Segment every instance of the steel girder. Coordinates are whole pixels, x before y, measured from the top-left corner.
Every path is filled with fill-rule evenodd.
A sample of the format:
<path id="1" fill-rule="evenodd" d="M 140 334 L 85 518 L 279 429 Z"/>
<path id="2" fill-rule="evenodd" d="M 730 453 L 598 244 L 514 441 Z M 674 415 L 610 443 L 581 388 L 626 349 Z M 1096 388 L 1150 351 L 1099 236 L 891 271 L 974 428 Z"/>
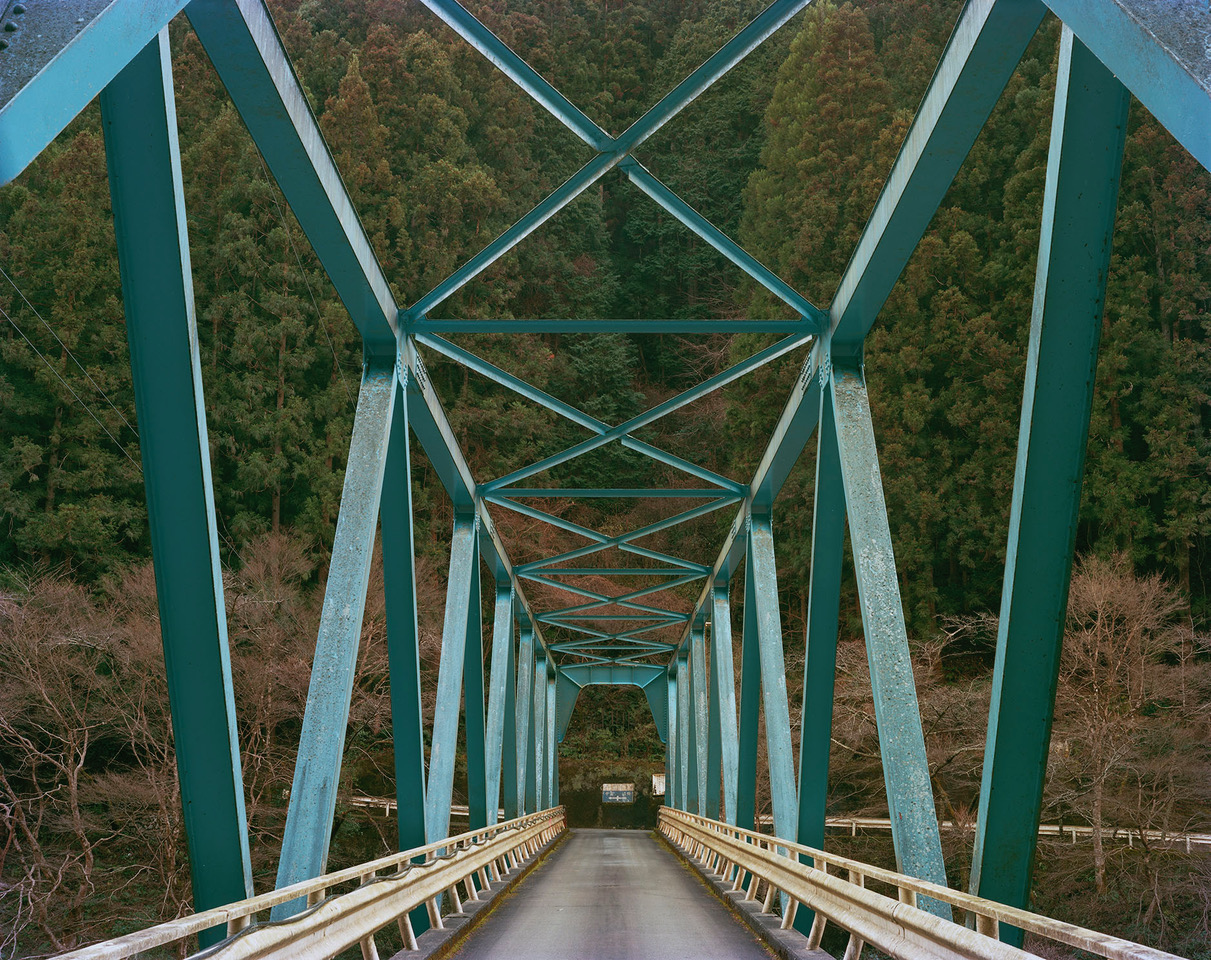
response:
<path id="1" fill-rule="evenodd" d="M 631 153 L 808 1 L 778 0 L 617 139 L 607 135 L 453 0 L 424 1 L 598 153 L 581 171 L 414 306 L 398 309 L 261 0 L 192 0 L 187 15 L 365 341 L 366 362 L 279 876 L 298 880 L 323 868 L 376 518 L 392 540 L 384 571 L 400 592 L 388 611 L 402 811 L 421 797 L 414 595 L 407 488 L 408 428 L 417 434 L 454 502 L 458 517 L 426 809 L 430 838 L 446 829 L 459 694 L 471 697 L 472 814 L 485 821 L 500 780 L 522 810 L 557 798 L 558 689 L 576 675 L 552 654 L 635 673 L 653 653 L 668 654 L 668 667 L 642 687 L 667 716 L 669 796 L 685 808 L 696 793 L 709 812 L 719 777 L 728 821 L 752 824 L 757 718 L 765 701 L 777 833 L 806 839 L 820 827 L 824 794 L 843 500 L 850 524 L 893 817 L 906 825 L 895 836 L 903 869 L 930 878 L 940 870 L 936 831 L 861 365 L 863 340 L 1046 10 L 1066 21 L 1048 178 L 1010 543 L 973 885 L 1014 903 L 1025 898 L 1051 701 L 1097 342 L 1095 321 L 1084 325 L 1074 349 L 1047 317 L 1099 316 L 1120 163 L 1125 89 L 1133 91 L 1204 166 L 1211 167 L 1211 57 L 1205 47 L 1211 14 L 1200 0 L 968 0 L 826 317 L 647 173 Z M 189 317 L 188 262 L 162 30 L 183 3 L 94 0 L 74 25 L 38 33 L 41 46 L 13 45 L 0 68 L 0 183 L 11 179 L 102 89 L 139 420 L 161 404 L 179 437 L 150 426 L 143 451 L 161 597 L 186 580 L 159 543 L 166 512 L 159 475 L 170 471 L 195 548 L 204 614 L 191 626 L 202 639 L 208 704 L 197 703 L 172 684 L 175 624 L 163 618 L 174 718 L 198 710 L 218 759 L 178 738 L 184 794 L 201 786 L 190 764 L 220 776 L 214 835 L 234 851 L 225 868 L 210 868 L 197 851 L 208 828 L 189 822 L 196 891 L 247 876 L 238 769 L 195 342 L 170 328 L 152 360 L 136 356 L 143 304 L 167 295 L 170 315 Z M 799 313 L 793 321 L 433 321 L 427 314 L 613 167 Z M 416 343 L 446 353 L 578 423 L 595 435 L 560 461 L 615 440 L 712 485 L 662 494 L 710 501 L 660 524 L 614 538 L 576 527 L 517 500 L 570 493 L 507 486 L 522 475 L 476 485 L 425 374 Z M 788 340 L 628 423 L 610 427 L 531 389 L 432 334 L 481 330 L 786 331 Z M 630 433 L 795 346 L 820 333 L 752 481 L 738 484 L 638 441 Z M 802 753 L 795 791 L 768 511 L 818 421 L 820 426 Z M 591 546 L 514 569 L 491 519 L 489 501 L 590 537 Z M 639 547 L 634 539 L 733 503 L 738 512 L 715 563 L 709 566 Z M 553 579 L 591 573 L 707 581 L 690 613 L 634 602 L 660 591 L 641 587 L 613 597 Z M 477 603 L 480 555 L 498 584 L 486 738 L 483 675 L 466 657 L 482 640 Z M 739 719 L 733 701 L 727 584 L 745 558 L 746 592 Z M 1043 666 L 1009 656 L 1028 616 L 1022 597 L 1045 596 Z M 120 186 L 145 171 L 166 178 L 173 192 L 134 224 Z M 592 602 L 535 614 L 519 579 L 560 585 Z M 1036 704 L 1043 723 L 1014 737 L 999 723 L 1001 703 L 1019 696 Z M 555 567 L 612 547 L 657 562 L 660 568 Z M 156 223 L 174 238 L 175 260 L 154 279 L 143 273 Z M 161 78 L 133 92 L 127 79 L 152 43 Z M 203 457 L 193 478 L 168 463 L 174 438 Z M 589 641 L 548 646 L 540 622 L 576 627 Z M 132 124 L 150 116 L 153 149 L 146 157 L 131 156 Z M 164 385 L 151 367 L 173 356 L 193 373 Z M 608 605 L 626 609 L 631 630 L 595 629 Z M 653 626 L 685 625 L 676 644 L 642 639 Z M 649 490 L 592 490 L 579 496 L 653 496 Z M 511 615 L 522 628 L 514 688 Z M 702 628 L 713 617 L 708 685 Z M 1064 453 L 1040 471 L 1032 449 Z M 391 480 L 391 503 L 379 505 L 385 476 Z M 401 841 L 420 826 L 400 820 Z M 158 88 L 159 105 L 137 100 Z"/>

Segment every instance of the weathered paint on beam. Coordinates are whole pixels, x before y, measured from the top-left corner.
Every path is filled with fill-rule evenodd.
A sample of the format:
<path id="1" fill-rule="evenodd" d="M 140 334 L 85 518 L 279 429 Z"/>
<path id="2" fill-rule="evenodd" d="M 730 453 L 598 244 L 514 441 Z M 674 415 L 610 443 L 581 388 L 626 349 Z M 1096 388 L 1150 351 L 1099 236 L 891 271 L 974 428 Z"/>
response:
<path id="1" fill-rule="evenodd" d="M 834 362 L 831 393 L 851 542 L 860 601 L 884 775 L 899 871 L 945 885 L 946 875 L 901 600 L 864 376 L 858 366 Z M 922 908 L 949 915 L 949 908 L 930 900 Z"/>
<path id="2" fill-rule="evenodd" d="M 756 780 L 761 686 L 760 675 L 761 668 L 756 603 L 749 586 L 751 579 L 751 554 L 745 557 L 745 585 L 742 630 L 736 809 L 735 814 L 735 825 L 750 830 L 755 828 L 756 806 Z M 751 519 L 746 516 L 744 540 L 749 541 L 748 529 L 751 525 Z"/>
<path id="3" fill-rule="evenodd" d="M 971 882 L 971 892 L 1023 909 L 1028 903 L 1066 611 L 1099 341 L 1129 102 L 1125 88 L 1066 27 L 1062 39 L 1050 144 L 1005 575 Z M 1021 932 L 1003 925 L 1001 937 L 1021 945 Z"/>
<path id="4" fill-rule="evenodd" d="M 693 627 L 690 651 L 690 662 L 693 712 L 691 718 L 693 746 L 691 752 L 691 781 L 695 812 L 702 814 L 707 792 L 708 712 L 709 706 L 706 667 L 705 627 L 701 621 Z"/>
<path id="5" fill-rule="evenodd" d="M 720 757 L 718 774 L 722 779 L 724 815 L 728 823 L 735 824 L 737 813 L 738 738 L 735 693 L 731 615 L 727 581 L 713 585 L 711 622 L 712 636 L 711 670 L 712 678 L 712 724 L 718 727 Z M 711 785 L 716 782 L 708 775 Z M 716 736 L 713 726 L 711 736 Z"/>
<path id="6" fill-rule="evenodd" d="M 503 763 L 505 745 L 508 741 L 506 726 L 507 703 L 513 656 L 514 594 L 508 580 L 496 582 L 486 738 L 486 806 L 487 826 L 497 823 L 501 793 L 501 772 L 507 766 Z"/>
<path id="7" fill-rule="evenodd" d="M 252 883 L 241 770 L 188 243 L 168 34 L 166 28 L 153 38 L 108 85 L 100 98 L 143 468 L 163 646 L 195 910 L 201 911 L 252 895 Z"/>
<path id="8" fill-rule="evenodd" d="M 397 378 L 393 361 L 374 362 L 365 367 L 358 401 L 314 657 L 277 878 L 278 888 L 321 875 L 325 870 L 350 705 L 392 420 Z M 304 906 L 299 900 L 275 908 L 274 919 L 291 917 Z"/>

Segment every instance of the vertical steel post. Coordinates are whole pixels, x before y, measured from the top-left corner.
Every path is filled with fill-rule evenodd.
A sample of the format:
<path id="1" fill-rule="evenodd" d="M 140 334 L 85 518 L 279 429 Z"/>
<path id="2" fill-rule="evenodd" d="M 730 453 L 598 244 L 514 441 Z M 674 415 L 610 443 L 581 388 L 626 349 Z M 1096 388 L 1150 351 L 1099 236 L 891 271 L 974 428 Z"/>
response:
<path id="1" fill-rule="evenodd" d="M 877 726 L 898 870 L 945 886 L 946 874 L 901 600 L 864 374 L 857 358 L 834 359 L 831 394 L 846 505 L 869 664 Z M 934 900 L 922 899 L 923 908 L 949 918 L 950 908 Z"/>
<path id="2" fill-rule="evenodd" d="M 547 760 L 546 781 L 546 807 L 552 807 L 556 804 L 558 762 L 557 757 L 558 742 L 556 732 L 556 677 L 554 665 L 548 660 L 548 673 L 545 686 L 546 706 L 546 756 Z"/>
<path id="3" fill-rule="evenodd" d="M 487 799 L 486 732 L 482 603 L 479 552 L 477 548 L 467 615 L 466 632 L 467 639 L 463 667 L 463 703 L 468 784 L 469 826 L 473 830 L 488 826 Z"/>
<path id="4" fill-rule="evenodd" d="M 845 506 L 834 415 L 826 381 L 832 366 L 826 361 L 819 367 L 822 386 L 813 510 L 812 544 L 806 636 L 799 775 L 799 801 L 797 842 L 823 850 L 824 842 L 833 706 L 845 519 Z M 802 905 L 795 915 L 795 928 L 808 933 L 815 913 Z"/>
<path id="5" fill-rule="evenodd" d="M 110 82 L 100 99 L 138 423 L 163 645 L 195 909 L 201 911 L 252 895 L 252 885 L 244 800 L 196 326 L 168 37 L 166 28 Z"/>
<path id="6" fill-rule="evenodd" d="M 691 629 L 691 681 L 693 692 L 693 708 L 692 727 L 694 744 L 691 753 L 693 767 L 692 776 L 693 798 L 695 802 L 692 809 L 700 815 L 704 813 L 708 790 L 707 774 L 708 734 L 708 713 L 709 707 L 706 671 L 705 624 L 699 621 Z M 714 793 L 718 796 L 717 782 Z"/>
<path id="7" fill-rule="evenodd" d="M 680 655 L 677 660 L 678 688 L 680 692 L 677 729 L 678 741 L 677 794 L 677 808 L 684 811 L 689 811 L 690 785 L 690 729 L 693 710 L 693 692 L 691 685 L 687 655 Z"/>
<path id="8" fill-rule="evenodd" d="M 970 885 L 973 893 L 1019 907 L 1028 905 L 1079 507 L 1089 422 L 1129 103 L 1128 91 L 1065 26 L 1062 35 L 1049 153 L 1006 565 L 976 839 Z M 1001 924 L 1002 939 L 1021 945 L 1022 931 Z"/>
<path id="9" fill-rule="evenodd" d="M 689 696 L 687 702 L 687 740 L 686 810 L 693 813 L 699 813 L 700 796 L 699 764 L 700 746 L 698 734 L 697 709 L 700 689 L 697 680 L 692 646 L 691 651 L 686 660 L 686 673 L 689 686 Z"/>
<path id="10" fill-rule="evenodd" d="M 717 795 L 718 780 L 721 774 L 724 812 L 728 823 L 735 824 L 737 815 L 738 742 L 731 619 L 728 582 L 714 584 L 713 591 L 711 674 L 712 691 L 711 712 L 719 731 L 712 730 L 712 737 L 718 736 L 719 760 L 715 775 L 708 773 L 708 781 L 716 786 L 711 789 Z M 718 815 L 718 799 L 716 795 L 714 816 Z"/>
<path id="11" fill-rule="evenodd" d="M 516 741 L 517 761 L 517 795 L 519 812 L 532 813 L 536 811 L 537 798 L 535 772 L 535 754 L 532 737 L 534 705 L 532 690 L 535 673 L 533 627 L 527 617 L 519 620 L 519 646 L 516 701 L 517 709 Z"/>
<path id="12" fill-rule="evenodd" d="M 367 362 L 358 401 L 326 588 L 288 811 L 277 881 L 278 888 L 321 875 L 325 870 L 334 813 L 375 536 L 397 383 L 394 361 L 371 359 Z M 303 908 L 302 898 L 273 908 L 274 919 L 285 919 Z"/>
<path id="13" fill-rule="evenodd" d="M 380 511 L 381 540 L 387 631 L 399 850 L 408 849 L 426 844 L 424 726 L 421 692 L 419 634 L 417 615 L 410 467 L 410 441 L 406 393 L 407 370 L 403 369 L 393 412 Z"/>
<path id="14" fill-rule="evenodd" d="M 797 797 L 777 581 L 773 535 L 769 516 L 753 514 L 750 528 L 747 555 L 750 561 L 746 566 L 746 619 L 750 603 L 754 608 L 759 647 L 761 682 L 775 835 L 790 839 L 794 838 L 797 824 Z"/>
<path id="15" fill-rule="evenodd" d="M 460 711 L 469 624 L 472 612 L 478 621 L 479 606 L 472 606 L 473 600 L 478 601 L 478 569 L 479 565 L 477 519 L 472 513 L 456 513 L 453 529 L 437 693 L 431 741 L 426 813 L 427 831 L 431 842 L 448 836 Z"/>
<path id="16" fill-rule="evenodd" d="M 532 741 L 534 745 L 534 762 L 536 797 L 536 811 L 546 808 L 547 775 L 546 754 L 546 670 L 546 656 L 539 653 L 536 657 L 534 673 L 533 692 L 534 709 Z"/>
<path id="17" fill-rule="evenodd" d="M 676 808 L 676 785 L 679 757 L 677 746 L 679 724 L 678 717 L 678 700 L 677 677 L 674 664 L 670 664 L 666 676 L 668 711 L 668 729 L 666 743 L 666 778 L 665 805 Z"/>
<path id="18" fill-rule="evenodd" d="M 760 710 L 760 656 L 756 604 L 750 588 L 752 556 L 748 549 L 745 559 L 745 586 L 742 631 L 740 698 L 735 825 L 750 830 L 755 829 L 757 756 Z M 746 541 L 753 521 L 749 516 L 746 520 Z"/>
<path id="19" fill-rule="evenodd" d="M 500 806 L 503 807 L 505 821 L 520 816 L 521 808 L 519 789 L 521 783 L 518 766 L 519 754 L 517 747 L 516 654 L 514 639 L 514 622 L 513 608 L 516 602 L 516 597 L 510 605 L 510 617 L 507 627 L 507 641 L 506 674 L 504 682 L 504 721 L 500 736 L 502 743 L 502 755 L 500 763 Z"/>

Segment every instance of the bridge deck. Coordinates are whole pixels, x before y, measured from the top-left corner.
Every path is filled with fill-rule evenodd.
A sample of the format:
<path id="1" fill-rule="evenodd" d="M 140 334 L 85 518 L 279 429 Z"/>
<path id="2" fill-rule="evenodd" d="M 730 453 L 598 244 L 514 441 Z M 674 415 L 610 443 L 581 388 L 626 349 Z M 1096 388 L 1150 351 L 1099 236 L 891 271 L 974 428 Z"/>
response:
<path id="1" fill-rule="evenodd" d="M 692 957 L 696 960 L 768 960 L 773 955 L 666 850 L 646 831 L 576 829 L 544 865 L 519 885 L 475 931 L 454 955 L 461 960 L 525 957 L 529 960 L 630 960 L 669 960 Z"/>

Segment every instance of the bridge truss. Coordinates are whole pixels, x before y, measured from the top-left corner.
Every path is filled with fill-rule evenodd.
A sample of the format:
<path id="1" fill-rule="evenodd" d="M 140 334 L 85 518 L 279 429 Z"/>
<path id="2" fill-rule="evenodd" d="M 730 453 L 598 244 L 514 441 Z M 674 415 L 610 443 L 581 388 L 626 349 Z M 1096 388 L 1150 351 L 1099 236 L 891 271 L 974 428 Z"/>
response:
<path id="1" fill-rule="evenodd" d="M 322 875 L 325 868 L 373 546 L 380 530 L 386 591 L 400 850 L 448 836 L 461 703 L 464 698 L 471 828 L 541 810 L 558 804 L 557 749 L 581 687 L 601 682 L 642 687 L 667 747 L 670 806 L 753 827 L 759 718 L 764 715 L 775 834 L 814 847 L 822 847 L 844 530 L 849 527 L 899 870 L 929 882 L 946 882 L 863 367 L 863 341 L 1046 12 L 1063 22 L 992 699 L 971 884 L 972 893 L 1016 907 L 1026 906 L 1041 800 L 1129 98 L 1133 93 L 1205 168 L 1211 165 L 1211 14 L 1203 0 L 968 0 L 828 310 L 816 308 L 657 180 L 636 158 L 645 141 L 811 1 L 777 0 L 618 137 L 600 128 L 454 0 L 422 2 L 596 152 L 575 175 L 414 305 L 397 305 L 262 0 L 85 0 L 66 18 L 51 0 L 7 7 L 14 26 L 0 55 L 0 184 L 12 180 L 94 97 L 100 94 L 169 686 L 197 910 L 250 897 L 251 879 L 166 25 L 183 10 L 364 340 L 364 365 L 278 877 L 279 888 Z M 429 314 L 616 166 L 639 189 L 793 309 L 795 321 L 436 320 Z M 782 332 L 778 343 L 620 425 L 607 424 L 534 388 L 442 336 L 473 332 Z M 741 484 L 637 439 L 639 429 L 794 349 L 808 353 L 753 478 Z M 453 360 L 585 429 L 585 441 L 502 478 L 474 479 L 422 362 L 422 350 Z M 800 757 L 795 771 L 770 513 L 780 488 L 814 432 L 818 442 Z M 432 751 L 426 769 L 420 687 L 410 474 L 410 438 L 418 439 L 455 506 Z M 540 472 L 614 442 L 692 478 L 692 489 L 558 489 L 522 485 Z M 569 523 L 542 507 L 550 497 L 673 497 L 702 501 L 664 521 L 616 536 Z M 735 518 L 710 566 L 646 548 L 636 541 L 661 529 L 726 508 Z M 515 566 L 493 516 L 503 508 L 585 537 L 589 546 Z M 729 584 L 744 578 L 739 696 L 733 673 Z M 576 585 L 585 575 L 659 578 L 656 584 L 609 594 Z M 495 593 L 490 668 L 484 676 L 481 571 Z M 525 592 L 529 582 L 580 596 L 576 605 L 541 609 Z M 689 614 L 660 601 L 662 591 L 702 584 Z M 612 549 L 636 559 L 634 568 L 575 565 Z M 296 902 L 276 905 L 276 917 L 298 910 Z"/>

